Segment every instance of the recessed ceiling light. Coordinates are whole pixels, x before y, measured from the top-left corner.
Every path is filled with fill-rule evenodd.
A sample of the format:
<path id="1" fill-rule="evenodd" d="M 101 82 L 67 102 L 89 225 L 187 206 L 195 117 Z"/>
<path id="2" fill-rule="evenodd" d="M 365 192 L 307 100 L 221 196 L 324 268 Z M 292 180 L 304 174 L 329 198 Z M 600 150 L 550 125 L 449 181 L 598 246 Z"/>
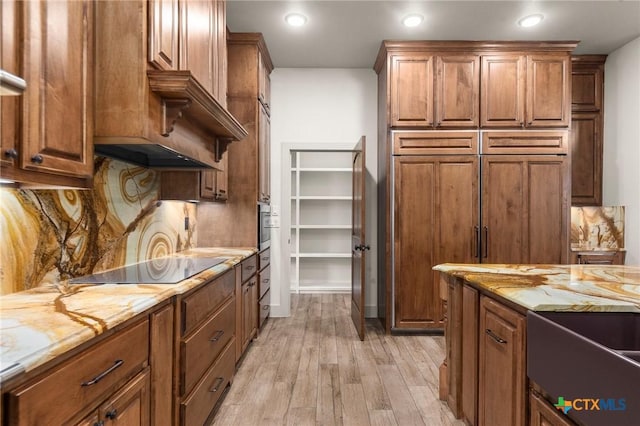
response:
<path id="1" fill-rule="evenodd" d="M 520 19 L 517 24 L 521 26 L 522 27 L 529 27 L 534 26 L 538 24 L 543 20 L 544 16 L 541 14 L 533 14 Z"/>
<path id="2" fill-rule="evenodd" d="M 303 15 L 298 13 L 293 13 L 286 15 L 285 20 L 289 25 L 294 26 L 302 26 L 307 22 L 307 18 Z"/>
<path id="3" fill-rule="evenodd" d="M 403 25 L 407 26 L 408 27 L 414 27 L 419 25 L 423 20 L 424 19 L 422 15 L 416 14 L 410 14 L 403 18 L 402 21 Z"/>

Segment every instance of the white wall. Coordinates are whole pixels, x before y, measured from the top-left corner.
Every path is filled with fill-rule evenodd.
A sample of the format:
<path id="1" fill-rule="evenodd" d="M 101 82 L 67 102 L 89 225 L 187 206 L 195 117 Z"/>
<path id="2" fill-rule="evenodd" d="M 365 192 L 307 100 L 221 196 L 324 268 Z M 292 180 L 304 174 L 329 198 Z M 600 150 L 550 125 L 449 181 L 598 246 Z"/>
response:
<path id="1" fill-rule="evenodd" d="M 354 146 L 362 135 L 366 136 L 368 149 L 366 153 L 367 183 L 367 225 L 368 243 L 371 247 L 367 260 L 366 314 L 376 316 L 376 243 L 375 239 L 376 219 L 376 198 L 375 181 L 377 174 L 376 146 L 377 142 L 377 76 L 372 69 L 298 69 L 276 68 L 271 75 L 271 167 L 271 206 L 281 213 L 289 198 L 283 191 L 283 173 L 289 173 L 289 164 L 282 164 L 290 146 L 322 146 L 329 149 L 333 146 Z M 290 234 L 286 221 L 287 217 L 282 217 L 282 227 L 272 229 L 271 303 L 273 316 L 287 316 L 289 312 L 289 283 L 282 279 L 285 268 L 289 268 L 290 260 L 287 240 Z"/>
<path id="2" fill-rule="evenodd" d="M 626 265 L 640 265 L 640 38 L 637 38 L 608 55 L 605 67 L 604 133 L 603 174 L 603 205 L 625 205 L 625 245 L 627 249 Z"/>

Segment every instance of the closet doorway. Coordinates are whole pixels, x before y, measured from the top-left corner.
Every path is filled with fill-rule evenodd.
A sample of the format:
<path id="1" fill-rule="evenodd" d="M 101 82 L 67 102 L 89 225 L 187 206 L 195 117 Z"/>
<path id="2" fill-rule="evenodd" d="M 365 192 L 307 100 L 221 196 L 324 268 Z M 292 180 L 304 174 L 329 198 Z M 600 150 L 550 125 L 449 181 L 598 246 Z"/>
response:
<path id="1" fill-rule="evenodd" d="M 290 144 L 286 147 L 288 156 L 289 171 L 285 176 L 282 194 L 288 194 L 288 202 L 283 196 L 283 221 L 287 218 L 288 233 L 287 246 L 290 266 L 283 272 L 283 283 L 289 283 L 289 291 L 293 293 L 349 293 L 351 289 L 352 163 L 353 144 Z"/>

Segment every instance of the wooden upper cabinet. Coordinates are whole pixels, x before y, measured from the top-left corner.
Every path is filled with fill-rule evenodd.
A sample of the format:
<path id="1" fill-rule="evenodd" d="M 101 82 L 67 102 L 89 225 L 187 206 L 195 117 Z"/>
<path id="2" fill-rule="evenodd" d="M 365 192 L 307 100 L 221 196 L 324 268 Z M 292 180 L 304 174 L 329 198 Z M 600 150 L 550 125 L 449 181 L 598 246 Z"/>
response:
<path id="1" fill-rule="evenodd" d="M 580 55 L 572 57 L 572 101 L 571 144 L 572 205 L 602 205 L 603 120 L 604 112 L 603 100 L 604 92 L 604 66 L 606 59 L 606 55 Z"/>
<path id="2" fill-rule="evenodd" d="M 149 46 L 148 50 L 149 56 L 149 62 L 159 69 L 164 70 L 178 70 L 178 0 L 150 0 L 149 5 Z"/>
<path id="3" fill-rule="evenodd" d="M 526 127 L 568 127 L 570 123 L 571 105 L 571 64 L 569 55 L 527 55 L 527 88 Z"/>
<path id="4" fill-rule="evenodd" d="M 17 165 L 19 137 L 19 120 L 20 96 L 5 96 L 0 98 L 0 167 L 12 168 Z M 14 1 L 1 1 L 0 6 L 0 34 L 1 38 L 0 59 L 0 69 L 18 76 L 22 76 L 18 58 L 19 26 L 17 22 L 18 3 Z M 4 168 L 2 172 L 4 177 Z"/>
<path id="5" fill-rule="evenodd" d="M 571 163 L 572 193 L 572 205 L 602 205 L 602 172 L 603 150 L 601 113 L 597 112 L 577 112 L 572 115 L 571 136 L 571 151 L 572 159 Z"/>
<path id="6" fill-rule="evenodd" d="M 227 108 L 227 92 L 228 64 L 227 41 L 226 14 L 226 0 L 217 0 L 217 23 L 216 27 L 217 53 L 217 63 L 216 78 L 218 86 L 215 92 L 215 96 L 219 103 L 225 108 Z"/>
<path id="7" fill-rule="evenodd" d="M 258 70 L 258 98 L 265 108 L 267 113 L 270 114 L 270 71 L 268 67 L 264 62 L 263 55 L 259 53 Z"/>
<path id="8" fill-rule="evenodd" d="M 527 55 L 509 54 L 483 56 L 482 61 L 481 114 L 481 127 L 568 127 L 570 122 L 570 57 L 566 55 L 538 54 Z"/>
<path id="9" fill-rule="evenodd" d="M 390 86 L 391 104 L 391 125 L 398 127 L 429 127 L 472 128 L 478 126 L 480 62 L 478 55 L 448 55 L 412 54 L 393 56 L 391 62 L 391 82 Z"/>
<path id="10" fill-rule="evenodd" d="M 181 9 L 180 14 L 182 21 L 181 25 L 180 56 L 180 69 L 190 70 L 192 74 L 204 88 L 217 99 L 218 90 L 215 71 L 218 67 L 217 48 L 217 1 L 207 1 L 187 0 L 180 2 Z"/>
<path id="11" fill-rule="evenodd" d="M 395 56 L 391 57 L 390 97 L 391 125 L 396 127 L 409 126 L 432 127 L 434 122 L 433 107 L 434 103 L 433 94 L 433 80 L 434 60 L 432 55 L 422 54 L 414 54 L 410 55 Z"/>
<path id="12" fill-rule="evenodd" d="M 603 105 L 604 89 L 604 64 L 606 59 L 606 55 L 579 55 L 572 57 L 572 80 L 571 84 L 572 90 L 572 111 L 601 111 Z"/>
<path id="13" fill-rule="evenodd" d="M 2 114 L 2 177 L 22 182 L 88 187 L 93 173 L 93 61 L 94 1 L 61 2 L 47 1 L 43 2 L 2 2 L 2 66 L 26 80 L 27 88 L 20 98 L 3 99 Z"/>
<path id="14" fill-rule="evenodd" d="M 526 61 L 524 55 L 492 55 L 482 57 L 482 68 L 481 107 L 480 111 L 482 127 L 520 127 L 524 125 L 525 87 L 525 77 Z"/>
<path id="15" fill-rule="evenodd" d="M 479 55 L 453 55 L 436 57 L 436 86 L 435 103 L 436 126 L 443 127 L 478 127 L 479 117 L 479 98 L 480 64 Z"/>
<path id="16" fill-rule="evenodd" d="M 259 188 L 258 201 L 269 203 L 270 201 L 270 119 L 265 107 L 260 107 L 258 150 L 258 170 Z"/>

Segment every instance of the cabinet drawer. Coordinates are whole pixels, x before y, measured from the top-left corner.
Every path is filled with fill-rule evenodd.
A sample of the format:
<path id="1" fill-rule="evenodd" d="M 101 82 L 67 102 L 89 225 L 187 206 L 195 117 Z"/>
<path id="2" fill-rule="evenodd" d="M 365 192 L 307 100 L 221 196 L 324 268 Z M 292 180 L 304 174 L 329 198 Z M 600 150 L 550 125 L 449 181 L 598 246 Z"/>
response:
<path id="1" fill-rule="evenodd" d="M 268 248 L 259 253 L 259 263 L 258 267 L 259 269 L 263 269 L 270 264 L 270 248 Z"/>
<path id="2" fill-rule="evenodd" d="M 235 369 L 235 339 L 232 339 L 225 349 L 220 357 L 197 385 L 191 394 L 181 403 L 180 410 L 180 424 L 187 425 L 200 425 L 205 424 L 205 422 L 233 376 Z"/>
<path id="3" fill-rule="evenodd" d="M 268 266 L 259 272 L 259 298 L 262 298 L 266 292 L 270 289 L 270 266 Z"/>
<path id="4" fill-rule="evenodd" d="M 113 336 L 93 346 L 73 357 L 50 373 L 46 373 L 38 379 L 11 392 L 9 410 L 12 414 L 11 424 L 25 425 L 36 424 L 64 424 L 71 418 L 117 389 L 121 385 L 144 368 L 148 360 L 149 324 L 147 319 L 119 332 Z"/>
<path id="5" fill-rule="evenodd" d="M 202 288 L 188 296 L 182 300 L 182 336 L 187 335 L 200 323 L 219 307 L 222 302 L 233 294 L 235 289 L 235 275 L 232 268 L 221 276 L 206 284 Z"/>
<path id="6" fill-rule="evenodd" d="M 568 154 L 568 131 L 505 131 L 497 132 L 482 132 L 482 154 Z"/>
<path id="7" fill-rule="evenodd" d="M 241 262 L 241 279 L 243 283 L 247 280 L 253 275 L 254 275 L 257 270 L 257 255 L 253 255 Z"/>
<path id="8" fill-rule="evenodd" d="M 200 378 L 206 369 L 210 366 L 233 336 L 235 331 L 235 298 L 231 298 L 227 302 L 214 316 L 207 321 L 189 337 L 181 342 L 181 357 L 182 361 L 181 370 L 181 395 L 187 393 Z"/>
<path id="9" fill-rule="evenodd" d="M 443 154 L 478 154 L 478 131 L 432 131 L 430 132 L 394 132 L 393 139 L 393 155 L 420 155 Z"/>
<path id="10" fill-rule="evenodd" d="M 270 290 L 267 290 L 263 297 L 259 300 L 259 328 L 262 328 L 263 324 L 270 315 Z"/>

